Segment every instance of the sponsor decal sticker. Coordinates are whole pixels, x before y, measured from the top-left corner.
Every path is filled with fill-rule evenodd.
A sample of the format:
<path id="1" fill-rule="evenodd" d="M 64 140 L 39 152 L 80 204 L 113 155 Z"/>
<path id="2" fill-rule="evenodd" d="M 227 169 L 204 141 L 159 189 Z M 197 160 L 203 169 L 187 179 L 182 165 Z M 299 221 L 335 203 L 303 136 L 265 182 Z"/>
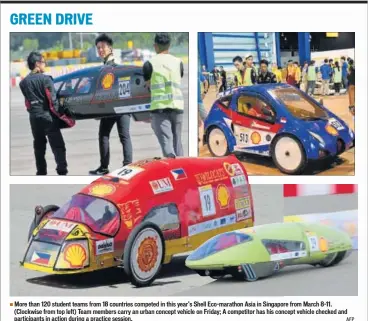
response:
<path id="1" fill-rule="evenodd" d="M 227 216 L 217 218 L 204 222 L 193 225 L 188 226 L 188 236 L 191 236 L 210 231 L 214 229 L 219 228 L 230 225 L 235 223 L 236 218 L 236 214 L 232 214 Z"/>
<path id="2" fill-rule="evenodd" d="M 171 170 L 171 174 L 172 174 L 175 180 L 179 180 L 186 179 L 187 177 L 186 173 L 185 173 L 184 169 L 180 168 L 176 169 Z"/>
<path id="3" fill-rule="evenodd" d="M 137 262 L 140 269 L 144 272 L 149 272 L 156 264 L 158 256 L 158 247 L 156 239 L 152 237 L 148 237 L 142 241 L 138 249 Z"/>
<path id="4" fill-rule="evenodd" d="M 113 194 L 116 190 L 115 186 L 114 186 L 110 184 L 96 184 L 89 189 L 89 194 L 97 196 L 105 196 Z"/>
<path id="5" fill-rule="evenodd" d="M 344 129 L 345 128 L 338 120 L 334 118 L 330 118 L 328 121 L 328 124 L 335 128 L 335 129 L 339 131 Z"/>
<path id="6" fill-rule="evenodd" d="M 73 228 L 78 224 L 65 221 L 51 219 L 51 220 L 48 221 L 43 228 L 46 229 L 55 230 L 65 232 L 67 233 L 73 230 Z"/>
<path id="7" fill-rule="evenodd" d="M 277 261 L 282 260 L 299 258 L 308 256 L 306 251 L 295 251 L 291 252 L 281 253 L 270 255 L 270 260 L 273 261 Z"/>
<path id="8" fill-rule="evenodd" d="M 114 75 L 111 73 L 107 73 L 103 78 L 101 82 L 102 87 L 104 90 L 108 90 L 111 89 L 114 83 L 115 79 Z"/>
<path id="9" fill-rule="evenodd" d="M 244 209 L 240 209 L 236 211 L 236 215 L 237 221 L 240 221 L 245 220 L 251 218 L 251 212 L 250 208 L 242 208 Z"/>
<path id="10" fill-rule="evenodd" d="M 152 190 L 154 194 L 158 194 L 171 191 L 173 190 L 173 187 L 170 179 L 168 178 L 163 178 L 161 179 L 160 179 L 152 181 L 149 182 L 151 186 Z"/>
<path id="11" fill-rule="evenodd" d="M 234 188 L 244 185 L 246 185 L 246 179 L 244 175 L 237 175 L 239 176 L 235 176 L 231 178 L 232 185 Z"/>
<path id="12" fill-rule="evenodd" d="M 214 215 L 216 212 L 216 210 L 212 185 L 208 185 L 200 187 L 199 188 L 200 200 L 201 202 L 202 214 L 204 217 Z"/>
<path id="13" fill-rule="evenodd" d="M 247 208 L 250 206 L 250 201 L 249 197 L 245 198 L 241 198 L 235 199 L 235 206 L 236 210 Z"/>
<path id="14" fill-rule="evenodd" d="M 325 252 L 327 252 L 329 249 L 328 241 L 325 239 L 326 238 L 320 237 L 319 241 L 319 245 L 320 251 Z"/>
<path id="15" fill-rule="evenodd" d="M 243 174 L 243 171 L 240 165 L 236 163 L 232 164 L 225 162 L 224 163 L 224 168 L 226 172 L 227 172 L 229 176 L 239 175 Z"/>
<path id="16" fill-rule="evenodd" d="M 224 180 L 228 178 L 228 176 L 223 168 L 218 168 L 220 169 L 217 169 L 201 173 L 196 174 L 194 175 L 198 184 L 200 185 L 204 185 L 220 181 Z"/>
<path id="17" fill-rule="evenodd" d="M 38 251 L 34 251 L 34 252 L 31 258 L 31 262 L 36 264 L 47 265 L 48 265 L 51 257 L 51 254 L 43 252 Z"/>
<path id="18" fill-rule="evenodd" d="M 132 178 L 138 174 L 144 171 L 144 169 L 140 167 L 136 166 L 127 165 L 108 174 L 106 175 L 113 177 L 122 178 L 120 179 L 128 180 Z"/>
<path id="19" fill-rule="evenodd" d="M 217 186 L 216 193 L 216 197 L 221 209 L 227 208 L 229 204 L 230 200 L 230 194 L 227 188 L 224 184 L 221 184 Z"/>
<path id="20" fill-rule="evenodd" d="M 270 134 L 267 134 L 266 137 L 266 141 L 269 142 L 270 142 L 272 138 Z"/>
<path id="21" fill-rule="evenodd" d="M 122 204 L 118 204 L 122 218 L 124 223 L 128 229 L 131 229 L 136 221 L 141 218 L 142 214 L 142 209 L 141 211 L 140 203 L 138 199 L 134 200 L 132 200 Z"/>
<path id="22" fill-rule="evenodd" d="M 319 247 L 318 238 L 316 235 L 316 233 L 307 231 L 306 233 L 308 240 L 310 249 L 310 253 L 311 252 L 319 251 Z"/>
<path id="23" fill-rule="evenodd" d="M 327 124 L 325 128 L 327 133 L 328 133 L 333 136 L 338 136 L 338 130 L 336 128 L 329 124 Z"/>
<path id="24" fill-rule="evenodd" d="M 82 268 L 87 258 L 87 256 L 86 251 L 82 245 L 78 244 L 70 244 L 65 247 L 64 252 L 64 260 L 69 263 L 70 267 L 75 268 Z"/>
<path id="25" fill-rule="evenodd" d="M 258 122 L 253 121 L 251 125 L 252 127 L 261 129 L 270 130 L 270 127 L 269 126 L 265 126 L 257 123 Z"/>
<path id="26" fill-rule="evenodd" d="M 251 139 L 252 143 L 257 145 L 258 144 L 261 142 L 261 135 L 257 132 L 256 131 L 251 134 Z"/>
<path id="27" fill-rule="evenodd" d="M 96 241 L 96 255 L 100 255 L 114 252 L 114 239 L 112 238 L 111 238 L 104 240 Z"/>

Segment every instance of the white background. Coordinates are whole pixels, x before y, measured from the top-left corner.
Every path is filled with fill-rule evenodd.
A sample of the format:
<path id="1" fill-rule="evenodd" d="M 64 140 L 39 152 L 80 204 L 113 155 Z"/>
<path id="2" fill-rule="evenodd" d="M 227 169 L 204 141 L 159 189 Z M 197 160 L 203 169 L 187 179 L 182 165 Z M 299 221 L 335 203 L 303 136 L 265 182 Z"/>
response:
<path id="1" fill-rule="evenodd" d="M 250 177 L 251 183 L 273 184 L 282 183 L 290 183 L 359 184 L 359 251 L 363 254 L 359 256 L 359 298 L 352 297 L 340 298 L 322 298 L 331 301 L 333 305 L 341 309 L 350 308 L 350 315 L 334 316 L 290 317 L 284 316 L 241 316 L 248 320 L 321 320 L 344 320 L 350 316 L 357 320 L 366 321 L 367 277 L 367 203 L 365 195 L 367 195 L 366 181 L 367 175 L 367 5 L 345 4 L 258 4 L 88 4 L 1 4 L 1 224 L 1 309 L 2 319 L 12 320 L 13 308 L 9 307 L 9 303 L 14 301 L 9 295 L 9 183 L 27 184 L 89 183 L 94 177 L 9 177 L 9 167 L 9 32 L 156 32 L 190 32 L 189 57 L 190 118 L 189 131 L 190 135 L 189 152 L 193 157 L 197 152 L 197 32 L 282 32 L 355 32 L 356 94 L 356 177 L 310 177 L 293 176 L 283 177 L 281 182 L 279 177 Z M 30 12 L 93 13 L 93 26 L 11 26 L 9 17 L 11 13 L 27 13 Z M 274 302 L 287 302 L 296 298 L 270 298 Z M 170 316 L 159 316 L 160 320 L 168 320 Z M 300 300 L 307 299 L 315 301 L 321 298 L 298 298 Z M 235 319 L 235 316 L 227 315 L 226 319 Z M 216 317 L 207 315 L 205 319 L 211 319 Z M 136 321 L 144 318 L 135 316 Z M 179 320 L 185 317 L 176 315 Z"/>

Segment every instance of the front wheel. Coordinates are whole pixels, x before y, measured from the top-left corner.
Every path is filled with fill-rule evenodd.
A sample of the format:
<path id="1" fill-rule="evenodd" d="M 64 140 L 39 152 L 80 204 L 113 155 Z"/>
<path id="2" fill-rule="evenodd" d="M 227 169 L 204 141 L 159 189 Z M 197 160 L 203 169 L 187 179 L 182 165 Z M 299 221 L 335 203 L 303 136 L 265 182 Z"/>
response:
<path id="1" fill-rule="evenodd" d="M 211 154 L 216 157 L 223 157 L 229 154 L 229 150 L 228 143 L 226 137 L 224 133 L 220 128 L 216 127 L 212 127 L 209 131 L 207 140 L 209 149 Z"/>
<path id="2" fill-rule="evenodd" d="M 124 269 L 132 284 L 138 287 L 148 286 L 154 281 L 160 271 L 165 254 L 165 244 L 163 235 L 160 229 L 154 224 L 150 222 L 144 222 L 136 227 L 130 234 L 126 243 L 124 250 Z"/>
<path id="3" fill-rule="evenodd" d="M 307 162 L 305 152 L 303 147 L 301 143 L 297 139 L 292 136 L 288 135 L 281 135 L 283 136 L 278 136 L 272 144 L 271 149 L 271 155 L 274 162 L 281 172 L 288 174 L 298 174 L 302 173 L 306 166 Z"/>

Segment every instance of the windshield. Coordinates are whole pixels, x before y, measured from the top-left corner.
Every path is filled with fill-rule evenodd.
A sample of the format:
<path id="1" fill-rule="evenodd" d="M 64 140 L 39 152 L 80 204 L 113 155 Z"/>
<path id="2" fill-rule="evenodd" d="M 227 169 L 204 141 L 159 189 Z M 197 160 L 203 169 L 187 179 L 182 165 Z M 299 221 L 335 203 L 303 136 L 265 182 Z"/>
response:
<path id="1" fill-rule="evenodd" d="M 188 261 L 189 260 L 193 261 L 202 259 L 206 257 L 214 254 L 218 252 L 248 241 L 252 240 L 251 236 L 242 233 L 234 232 L 226 232 L 228 233 L 221 234 L 214 237 L 209 240 L 202 245 L 188 257 Z"/>
<path id="2" fill-rule="evenodd" d="M 292 88 L 285 89 L 280 89 L 270 90 L 269 92 L 273 97 L 278 100 L 285 105 L 289 112 L 295 117 L 306 121 L 311 120 L 317 120 L 322 119 L 327 120 L 328 116 L 327 112 L 320 107 L 310 99 L 303 96 L 301 92 L 296 89 Z"/>
<path id="3" fill-rule="evenodd" d="M 112 236 L 115 235 L 120 225 L 120 217 L 119 212 L 115 206 L 107 200 L 88 195 L 80 194 L 76 194 L 63 206 L 49 218 L 60 218 L 79 223 L 82 223 L 86 225 L 96 232 Z"/>

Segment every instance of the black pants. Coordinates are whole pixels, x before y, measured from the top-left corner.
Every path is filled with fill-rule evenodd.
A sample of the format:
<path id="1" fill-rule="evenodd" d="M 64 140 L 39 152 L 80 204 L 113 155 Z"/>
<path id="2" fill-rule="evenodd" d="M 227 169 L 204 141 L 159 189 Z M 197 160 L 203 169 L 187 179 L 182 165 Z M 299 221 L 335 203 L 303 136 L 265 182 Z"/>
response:
<path id="1" fill-rule="evenodd" d="M 37 171 L 36 175 L 47 175 L 47 165 L 45 157 L 46 152 L 47 138 L 51 148 L 57 165 L 56 170 L 59 175 L 67 175 L 67 169 L 66 152 L 65 143 L 60 129 L 57 125 L 57 122 L 53 119 L 51 115 L 45 115 L 39 116 L 30 116 L 30 123 L 33 136 L 34 140 L 34 151 Z"/>
<path id="2" fill-rule="evenodd" d="M 334 83 L 335 92 L 338 93 L 340 93 L 341 83 Z"/>
<path id="3" fill-rule="evenodd" d="M 100 123 L 99 132 L 99 138 L 100 160 L 100 164 L 102 168 L 108 168 L 110 161 L 110 156 L 109 141 L 111 130 L 116 122 L 118 134 L 122 145 L 123 151 L 123 164 L 124 166 L 132 163 L 132 144 L 130 134 L 130 124 L 131 114 L 126 114 L 118 117 L 107 118 L 101 119 Z"/>

